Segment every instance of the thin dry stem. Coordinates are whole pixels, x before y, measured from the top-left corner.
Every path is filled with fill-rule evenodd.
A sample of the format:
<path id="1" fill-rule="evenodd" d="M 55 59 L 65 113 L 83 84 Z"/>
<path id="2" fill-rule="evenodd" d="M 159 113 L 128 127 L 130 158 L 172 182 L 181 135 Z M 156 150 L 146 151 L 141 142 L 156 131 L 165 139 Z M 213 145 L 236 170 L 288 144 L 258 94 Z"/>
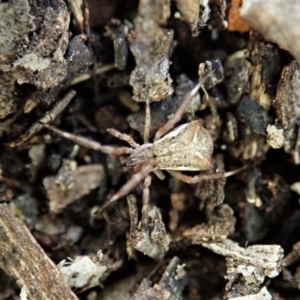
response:
<path id="1" fill-rule="evenodd" d="M 206 81 L 216 70 L 217 69 L 214 69 L 211 71 L 202 78 L 200 79 L 198 83 L 188 94 L 179 107 L 174 115 L 174 117 L 172 118 L 159 129 L 155 135 L 154 140 L 155 141 L 159 140 L 160 138 L 168 132 L 175 127 L 176 124 L 180 121 L 188 106 L 191 102 L 193 98 L 198 92 L 201 87 Z"/>

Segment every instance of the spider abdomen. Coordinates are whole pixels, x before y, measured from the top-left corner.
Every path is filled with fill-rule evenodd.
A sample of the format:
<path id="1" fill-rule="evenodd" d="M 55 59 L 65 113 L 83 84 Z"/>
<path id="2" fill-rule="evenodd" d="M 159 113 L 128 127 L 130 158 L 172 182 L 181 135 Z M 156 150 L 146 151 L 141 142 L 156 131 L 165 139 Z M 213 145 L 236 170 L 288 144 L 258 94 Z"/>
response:
<path id="1" fill-rule="evenodd" d="M 213 141 L 211 136 L 207 129 L 203 128 L 201 120 L 197 120 L 182 125 L 176 128 L 157 141 L 153 145 L 153 153 L 155 158 L 156 166 L 159 169 L 188 171 L 209 170 L 212 165 L 211 157 L 213 152 Z"/>

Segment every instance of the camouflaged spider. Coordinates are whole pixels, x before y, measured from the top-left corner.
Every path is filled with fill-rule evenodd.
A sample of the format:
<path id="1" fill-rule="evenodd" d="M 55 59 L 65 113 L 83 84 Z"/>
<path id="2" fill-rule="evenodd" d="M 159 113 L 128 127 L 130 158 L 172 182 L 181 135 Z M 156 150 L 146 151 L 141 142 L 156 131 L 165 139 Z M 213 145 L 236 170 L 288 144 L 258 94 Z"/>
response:
<path id="1" fill-rule="evenodd" d="M 59 135 L 85 147 L 110 155 L 118 156 L 125 155 L 129 155 L 125 166 L 132 172 L 132 176 L 114 196 L 110 199 L 101 207 L 101 211 L 106 208 L 109 204 L 125 196 L 141 181 L 148 176 L 151 171 L 155 172 L 158 177 L 163 178 L 161 170 L 165 170 L 173 176 L 189 184 L 196 183 L 202 180 L 217 179 L 224 176 L 226 177 L 236 173 L 236 171 L 224 173 L 208 174 L 204 173 L 191 177 L 176 171 L 207 171 L 211 170 L 212 166 L 213 140 L 208 130 L 203 127 L 201 120 L 197 120 L 181 125 L 174 129 L 175 125 L 181 118 L 187 107 L 202 85 L 211 75 L 213 70 L 201 79 L 191 92 L 186 97 L 176 112 L 173 118 L 160 128 L 156 134 L 153 143 L 146 143 L 142 145 L 135 142 L 131 136 L 120 132 L 114 129 L 106 130 L 113 136 L 128 143 L 132 147 L 124 147 L 104 146 L 97 142 L 59 130 L 47 124 L 43 124 L 44 127 L 49 129 Z"/>

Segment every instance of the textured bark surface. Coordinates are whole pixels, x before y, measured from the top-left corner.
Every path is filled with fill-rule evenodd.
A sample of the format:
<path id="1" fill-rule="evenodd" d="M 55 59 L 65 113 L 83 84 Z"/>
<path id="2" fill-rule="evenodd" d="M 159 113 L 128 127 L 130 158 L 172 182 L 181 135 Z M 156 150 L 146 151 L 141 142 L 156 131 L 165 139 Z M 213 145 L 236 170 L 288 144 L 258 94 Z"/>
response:
<path id="1" fill-rule="evenodd" d="M 22 294 L 27 295 L 27 299 L 53 300 L 64 299 L 78 299 L 71 290 L 54 264 L 45 253 L 24 224 L 12 214 L 8 204 L 0 204 L 0 268 L 7 274 L 15 279 L 18 285 L 22 290 Z"/>

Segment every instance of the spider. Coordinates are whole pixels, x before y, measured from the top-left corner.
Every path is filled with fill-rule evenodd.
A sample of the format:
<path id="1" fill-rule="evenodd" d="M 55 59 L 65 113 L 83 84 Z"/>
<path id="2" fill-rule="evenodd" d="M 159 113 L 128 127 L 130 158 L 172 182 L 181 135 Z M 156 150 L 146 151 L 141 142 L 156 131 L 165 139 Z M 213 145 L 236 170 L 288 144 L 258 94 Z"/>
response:
<path id="1" fill-rule="evenodd" d="M 94 141 L 62 131 L 45 123 L 41 123 L 44 127 L 65 138 L 85 147 L 110 155 L 118 156 L 127 155 L 126 166 L 132 173 L 131 178 L 123 185 L 119 191 L 100 207 L 100 211 L 103 211 L 107 206 L 128 194 L 136 185 L 147 177 L 150 172 L 154 172 L 160 179 L 165 178 L 161 170 L 165 170 L 173 176 L 187 183 L 192 184 L 203 180 L 216 179 L 233 175 L 240 169 L 224 173 L 206 174 L 205 171 L 211 170 L 212 166 L 213 140 L 208 130 L 203 127 L 201 120 L 195 120 L 181 125 L 174 129 L 176 123 L 180 120 L 188 105 L 206 80 L 210 77 L 215 70 L 210 71 L 212 72 L 207 73 L 189 93 L 183 101 L 174 115 L 175 116 L 157 131 L 153 143 L 138 144 L 132 137 L 128 135 L 111 128 L 106 130 L 113 136 L 128 143 L 130 147 L 122 147 L 106 146 Z M 204 172 L 192 177 L 177 171 L 202 171 Z M 146 131 L 150 130 L 148 125 Z"/>

